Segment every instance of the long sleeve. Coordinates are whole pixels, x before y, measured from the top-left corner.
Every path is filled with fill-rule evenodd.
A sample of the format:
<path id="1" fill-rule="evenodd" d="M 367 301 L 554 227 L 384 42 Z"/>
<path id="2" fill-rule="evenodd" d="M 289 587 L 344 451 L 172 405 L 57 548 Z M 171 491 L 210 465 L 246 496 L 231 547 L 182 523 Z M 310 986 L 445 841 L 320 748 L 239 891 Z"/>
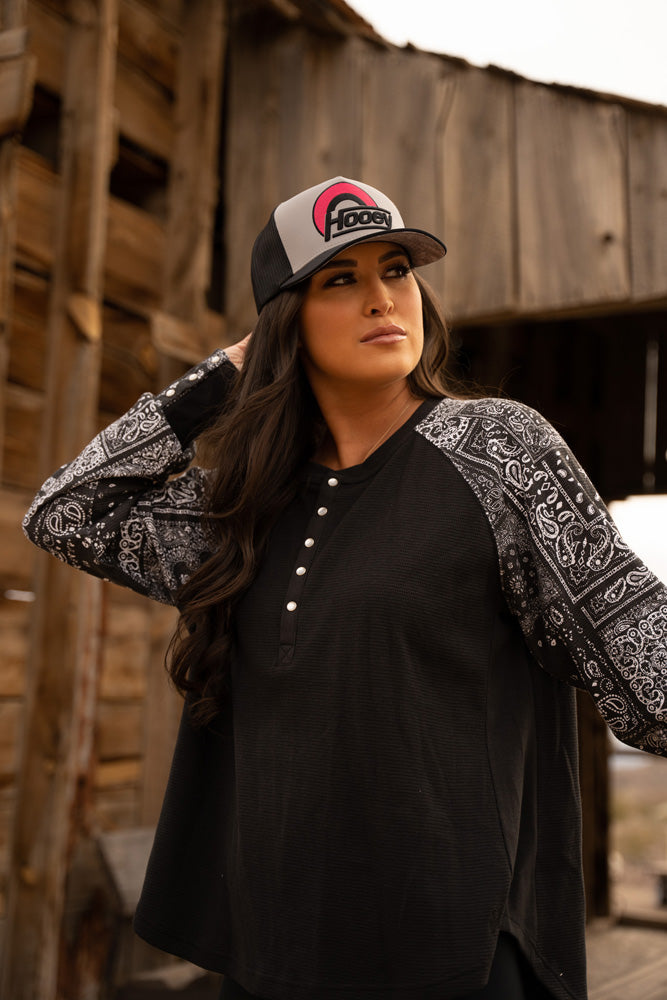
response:
<path id="1" fill-rule="evenodd" d="M 206 473 L 198 467 L 187 468 L 192 458 L 191 442 L 212 419 L 234 370 L 223 351 L 217 351 L 155 397 L 147 393 L 125 414 L 96 436 L 75 460 L 59 469 L 45 481 L 24 518 L 23 529 L 31 541 L 74 567 L 128 587 L 164 603 L 174 603 L 176 591 L 211 553 L 201 521 Z"/>
<path id="2" fill-rule="evenodd" d="M 486 514 L 496 540 L 502 586 L 508 606 L 518 620 L 530 650 L 542 667 L 564 680 L 586 688 L 617 738 L 647 751 L 667 756 L 667 590 L 623 541 L 603 502 L 561 437 L 545 419 L 526 406 L 507 400 L 488 399 L 469 401 L 444 400 L 417 429 L 446 454 L 475 493 Z"/>

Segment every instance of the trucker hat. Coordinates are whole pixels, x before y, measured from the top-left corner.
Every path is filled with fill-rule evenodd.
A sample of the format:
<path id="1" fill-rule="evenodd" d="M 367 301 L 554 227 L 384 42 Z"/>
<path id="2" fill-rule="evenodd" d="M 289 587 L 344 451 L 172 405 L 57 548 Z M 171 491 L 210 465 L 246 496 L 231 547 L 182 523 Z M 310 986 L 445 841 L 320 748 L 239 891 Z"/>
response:
<path id="1" fill-rule="evenodd" d="M 396 205 L 380 191 L 362 182 L 339 176 L 323 182 L 299 193 L 278 205 L 255 241 L 252 252 L 251 271 L 253 290 L 258 312 L 279 292 L 292 287 L 310 276 L 345 247 L 367 241 L 386 241 L 398 244 L 406 250 L 412 265 L 416 267 L 436 261 L 446 254 L 446 247 L 438 238 L 422 230 L 406 228 Z"/>

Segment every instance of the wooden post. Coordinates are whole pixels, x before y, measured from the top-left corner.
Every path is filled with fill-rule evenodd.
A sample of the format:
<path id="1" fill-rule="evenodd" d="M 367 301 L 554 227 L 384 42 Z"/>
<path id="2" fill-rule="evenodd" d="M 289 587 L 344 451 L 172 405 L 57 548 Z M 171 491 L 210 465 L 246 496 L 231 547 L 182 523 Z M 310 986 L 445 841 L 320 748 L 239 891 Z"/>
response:
<path id="1" fill-rule="evenodd" d="M 580 760 L 580 783 L 582 799 L 583 829 L 582 843 L 587 920 L 608 916 L 610 911 L 610 885 L 608 864 L 609 846 L 609 793 L 608 738 L 607 728 L 596 710 L 592 700 L 586 692 L 578 692 L 578 715 Z"/>
<path id="2" fill-rule="evenodd" d="M 215 0 L 192 0 L 184 6 L 183 37 L 177 82 L 175 143 L 172 158 L 168 197 L 167 252 L 165 263 L 164 309 L 168 314 L 195 324 L 195 331 L 203 331 L 210 271 L 213 223 L 218 191 L 218 159 L 223 59 L 226 25 L 226 3 Z"/>
<path id="3" fill-rule="evenodd" d="M 67 983 L 62 930 L 68 861 L 84 823 L 92 743 L 100 641 L 101 583 L 78 574 L 46 555 L 38 563 L 31 653 L 29 658 L 24 729 L 13 846 L 13 874 L 9 889 L 7 937 L 1 995 L 17 1000 L 54 1000 L 55 996 L 79 997 L 79 984 Z M 63 99 L 63 131 L 56 245 L 48 323 L 48 380 L 42 442 L 44 472 L 73 457 L 96 429 L 101 349 L 100 310 L 106 230 L 108 181 L 113 145 L 113 89 L 116 58 L 117 0 L 71 0 L 68 9 L 67 68 Z"/>
<path id="4" fill-rule="evenodd" d="M 0 480 L 2 472 L 2 459 L 4 447 L 4 424 L 5 414 L 4 395 L 7 371 L 9 332 L 11 319 L 16 223 L 17 188 L 16 183 L 16 155 L 17 141 L 15 133 L 25 122 L 32 102 L 35 62 L 26 52 L 27 32 L 25 27 L 27 0 L 0 0 L 0 383 L 2 395 L 0 399 Z"/>
<path id="5" fill-rule="evenodd" d="M 183 34 L 177 81 L 175 143 L 171 163 L 162 310 L 152 318 L 153 340 L 160 357 L 158 379 L 163 386 L 183 371 L 186 354 L 191 362 L 208 354 L 216 345 L 209 343 L 206 298 L 210 277 L 213 226 L 218 187 L 218 159 L 223 59 L 226 25 L 226 4 L 217 0 L 193 0 L 184 6 Z M 180 713 L 180 702 L 168 688 L 163 666 L 165 647 L 176 622 L 175 613 L 156 607 L 152 610 L 152 641 L 147 683 L 144 766 L 140 812 L 142 823 L 154 823 L 158 816 Z M 186 351 L 172 346 L 187 340 Z"/>

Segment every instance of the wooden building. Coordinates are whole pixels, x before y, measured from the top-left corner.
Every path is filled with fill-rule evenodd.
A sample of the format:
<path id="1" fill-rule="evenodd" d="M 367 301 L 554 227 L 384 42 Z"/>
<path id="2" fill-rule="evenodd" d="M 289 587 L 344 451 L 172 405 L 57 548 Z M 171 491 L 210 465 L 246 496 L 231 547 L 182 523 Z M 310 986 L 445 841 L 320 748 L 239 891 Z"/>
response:
<path id="1" fill-rule="evenodd" d="M 2 386 L 0 510 L 0 923 L 4 925 L 4 991 L 13 1000 L 87 997 L 105 979 L 111 932 L 105 903 L 86 875 L 99 833 L 155 824 L 180 708 L 161 666 L 175 614 L 118 588 L 82 576 L 30 548 L 17 525 L 44 475 L 73 456 L 98 428 L 198 358 L 250 328 L 254 317 L 248 274 L 250 244 L 275 203 L 305 186 L 338 174 L 364 178 L 396 199 L 409 223 L 444 235 L 450 253 L 428 275 L 443 296 L 453 324 L 463 374 L 538 406 L 563 432 L 607 499 L 648 490 L 667 491 L 667 110 L 605 95 L 537 84 L 505 72 L 386 43 L 341 0 L 0 0 L 0 382 Z M 604 735 L 583 706 L 584 784 L 587 807 L 587 870 L 592 913 L 606 908 Z"/>

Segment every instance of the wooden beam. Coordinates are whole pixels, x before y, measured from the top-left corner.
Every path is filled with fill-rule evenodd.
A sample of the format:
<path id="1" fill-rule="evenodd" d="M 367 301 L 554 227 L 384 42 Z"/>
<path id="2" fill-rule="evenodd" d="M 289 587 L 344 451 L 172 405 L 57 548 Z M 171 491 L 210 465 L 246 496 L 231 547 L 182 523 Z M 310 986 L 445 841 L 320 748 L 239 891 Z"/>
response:
<path id="1" fill-rule="evenodd" d="M 10 327 L 12 306 L 16 227 L 16 169 L 15 142 L 11 138 L 0 142 L 0 482 L 2 478 L 2 465 L 5 435 L 5 399 L 9 354 Z"/>
<path id="2" fill-rule="evenodd" d="M 210 281 L 213 225 L 218 193 L 218 165 L 223 61 L 226 33 L 227 4 L 216 0 L 192 0 L 183 8 L 183 38 L 178 66 L 175 114 L 175 134 L 167 202 L 168 208 L 161 307 L 152 314 L 153 341 L 159 356 L 159 380 L 163 385 L 182 372 L 184 363 L 190 364 L 208 354 L 217 344 L 210 343 L 212 326 L 207 320 L 206 294 Z M 142 823 L 154 823 L 157 819 L 180 714 L 180 701 L 168 687 L 163 669 L 166 644 L 176 622 L 175 613 L 155 606 L 152 612 L 152 644 L 147 676 L 148 691 L 140 813 Z"/>
<path id="3" fill-rule="evenodd" d="M 45 555 L 38 560 L 31 652 L 29 660 L 18 801 L 12 851 L 13 870 L 8 903 L 9 916 L 2 995 L 19 1000 L 55 1000 L 59 987 L 64 995 L 77 995 L 66 968 L 60 966 L 62 924 L 69 857 L 85 826 L 86 796 L 90 787 L 92 736 L 100 656 L 102 583 L 83 576 Z M 42 465 L 49 471 L 74 455 L 93 434 L 96 424 L 101 346 L 88 320 L 101 301 L 107 213 L 107 194 L 113 144 L 113 100 L 116 54 L 117 0 L 70 2 L 62 130 L 62 170 L 57 201 L 56 241 L 48 319 L 48 381 L 42 439 Z"/>
<path id="4" fill-rule="evenodd" d="M 154 825 L 158 819 L 166 786 L 182 708 L 182 700 L 168 682 L 164 665 L 165 651 L 176 626 L 178 616 L 174 608 L 152 605 L 150 619 L 150 644 L 146 675 L 147 695 L 144 704 L 143 735 L 143 765 L 139 803 L 139 823 Z"/>
<path id="5" fill-rule="evenodd" d="M 226 29 L 226 5 L 216 0 L 192 0 L 184 9 L 184 33 L 179 65 L 175 117 L 175 138 L 168 193 L 168 213 L 162 308 L 164 312 L 199 327 L 206 310 L 206 292 L 209 287 L 214 216 L 218 191 L 218 154 L 223 54 Z"/>
<path id="6" fill-rule="evenodd" d="M 13 289 L 16 254 L 17 201 L 17 140 L 10 135 L 23 123 L 28 112 L 32 89 L 32 74 L 35 62 L 26 55 L 27 34 L 25 24 L 26 0 L 0 0 L 0 136 L 7 136 L 0 140 L 0 483 L 2 479 L 2 463 L 5 435 L 5 395 L 9 358 L 9 349 L 13 304 Z"/>

